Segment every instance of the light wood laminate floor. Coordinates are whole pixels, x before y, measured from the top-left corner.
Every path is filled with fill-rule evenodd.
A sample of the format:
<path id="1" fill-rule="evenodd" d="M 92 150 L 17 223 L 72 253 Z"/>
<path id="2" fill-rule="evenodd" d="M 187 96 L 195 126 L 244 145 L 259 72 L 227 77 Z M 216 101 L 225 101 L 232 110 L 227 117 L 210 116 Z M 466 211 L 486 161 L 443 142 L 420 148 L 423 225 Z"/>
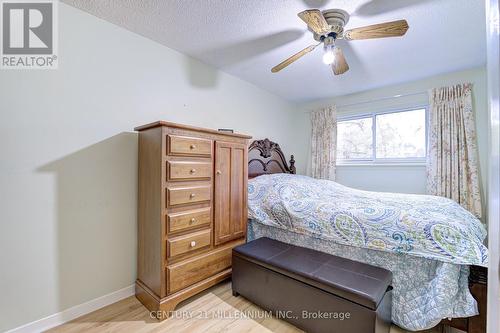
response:
<path id="1" fill-rule="evenodd" d="M 272 317 L 264 318 L 262 310 L 242 297 L 233 297 L 231 291 L 231 282 L 223 282 L 192 298 L 180 304 L 176 311 L 177 315 L 161 322 L 151 318 L 148 310 L 134 297 L 130 297 L 52 329 L 47 332 L 71 333 L 80 332 L 129 332 L 152 333 L 168 332 L 183 333 L 228 332 L 259 332 L 293 333 L 302 331 L 283 321 Z M 405 331 L 393 326 L 390 333 L 404 333 Z M 440 333 L 442 330 L 430 330 L 425 333 Z M 190 314 L 194 315 L 193 319 L 181 316 Z M 199 314 L 203 315 L 208 314 L 205 318 L 195 318 Z M 252 318 L 242 316 L 242 314 L 253 314 Z"/>

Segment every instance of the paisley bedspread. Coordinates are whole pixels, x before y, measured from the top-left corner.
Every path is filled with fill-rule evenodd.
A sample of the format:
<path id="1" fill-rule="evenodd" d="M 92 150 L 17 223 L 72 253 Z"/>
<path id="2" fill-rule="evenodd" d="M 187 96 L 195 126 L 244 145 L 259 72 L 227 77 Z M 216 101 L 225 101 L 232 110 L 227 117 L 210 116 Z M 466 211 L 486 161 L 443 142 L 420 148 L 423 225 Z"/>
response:
<path id="1" fill-rule="evenodd" d="M 407 330 L 414 331 L 428 329 L 435 326 L 444 318 L 470 317 L 478 314 L 476 302 L 469 291 L 468 284 L 469 266 L 449 263 L 392 252 L 385 252 L 341 244 L 305 234 L 300 234 L 283 229 L 262 224 L 256 220 L 251 220 L 248 226 L 248 241 L 265 236 L 288 243 L 309 248 L 388 269 L 393 273 L 392 313 L 391 318 L 393 323 Z"/>
<path id="2" fill-rule="evenodd" d="M 487 232 L 481 222 L 470 213 L 452 200 L 437 196 L 374 192 L 356 190 L 328 180 L 320 180 L 304 176 L 284 174 L 262 175 L 249 181 L 248 190 L 248 200 L 249 216 L 264 224 L 292 231 L 301 234 L 312 235 L 342 244 L 395 253 L 401 253 L 455 264 L 487 266 L 487 248 L 482 244 Z"/>
<path id="3" fill-rule="evenodd" d="M 438 324 L 443 318 L 469 317 L 477 314 L 477 305 L 468 288 L 469 264 L 487 266 L 487 251 L 482 242 L 486 235 L 485 227 L 471 214 L 454 202 L 445 198 L 430 196 L 361 191 L 343 186 L 335 182 L 294 175 L 276 174 L 260 176 L 249 181 L 248 190 L 248 205 L 250 218 L 248 240 L 264 236 L 389 269 L 393 272 L 393 292 L 392 321 L 403 328 L 412 331 L 428 329 Z"/>

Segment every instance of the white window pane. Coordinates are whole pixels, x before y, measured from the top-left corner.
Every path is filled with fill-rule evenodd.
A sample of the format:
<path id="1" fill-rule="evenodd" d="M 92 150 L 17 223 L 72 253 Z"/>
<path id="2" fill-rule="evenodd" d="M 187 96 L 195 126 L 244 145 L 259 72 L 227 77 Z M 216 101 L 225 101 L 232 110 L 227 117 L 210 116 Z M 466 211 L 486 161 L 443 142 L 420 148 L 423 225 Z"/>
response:
<path id="1" fill-rule="evenodd" d="M 372 118 L 362 118 L 360 119 L 350 120 L 338 122 L 337 129 L 337 158 L 341 160 L 352 159 L 372 159 Z"/>
<path id="2" fill-rule="evenodd" d="M 422 158 L 426 156 L 425 145 L 426 130 L 425 121 L 425 109 L 378 115 L 376 117 L 376 158 Z"/>

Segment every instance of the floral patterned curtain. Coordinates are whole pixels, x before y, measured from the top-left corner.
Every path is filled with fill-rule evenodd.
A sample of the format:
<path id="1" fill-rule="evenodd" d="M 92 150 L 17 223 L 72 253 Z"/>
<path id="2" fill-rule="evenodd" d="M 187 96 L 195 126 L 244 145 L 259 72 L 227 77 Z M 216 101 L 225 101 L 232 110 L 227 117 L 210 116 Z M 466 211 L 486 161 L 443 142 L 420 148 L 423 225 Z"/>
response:
<path id="1" fill-rule="evenodd" d="M 311 155 L 312 159 L 311 163 L 312 171 L 312 176 L 316 178 L 323 179 L 335 180 L 336 168 L 336 154 L 337 132 L 336 109 L 333 105 L 316 111 L 311 111 L 311 123 L 312 127 L 311 142 Z"/>
<path id="2" fill-rule="evenodd" d="M 442 196 L 453 199 L 476 216 L 481 218 L 482 208 L 479 183 L 478 166 L 478 154 L 474 115 L 472 105 L 472 84 L 466 83 L 453 86 L 432 89 L 430 99 L 429 145 L 428 150 L 427 175 L 427 190 L 429 194 Z"/>

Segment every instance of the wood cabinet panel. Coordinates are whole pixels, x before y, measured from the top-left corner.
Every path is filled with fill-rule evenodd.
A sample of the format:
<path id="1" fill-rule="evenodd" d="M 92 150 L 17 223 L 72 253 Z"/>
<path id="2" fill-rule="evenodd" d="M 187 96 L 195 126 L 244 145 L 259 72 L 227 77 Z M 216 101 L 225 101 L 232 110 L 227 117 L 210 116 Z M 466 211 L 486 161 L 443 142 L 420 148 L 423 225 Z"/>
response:
<path id="1" fill-rule="evenodd" d="M 210 200 L 211 196 L 211 185 L 201 185 L 197 186 L 175 187 L 167 187 L 167 205 L 170 206 L 208 201 Z"/>
<path id="2" fill-rule="evenodd" d="M 231 210 L 231 147 L 227 144 L 216 142 L 216 156 L 215 167 L 216 173 L 215 177 L 214 212 L 215 244 L 217 245 L 225 242 L 231 240 L 232 236 L 231 223 L 231 217 L 230 219 Z"/>
<path id="3" fill-rule="evenodd" d="M 247 149 L 246 145 L 236 143 L 222 142 L 216 142 L 215 149 L 216 153 L 215 164 L 216 173 L 215 178 L 214 206 L 214 223 L 215 245 L 221 244 L 239 237 L 244 237 L 246 233 L 247 209 Z"/>
<path id="4" fill-rule="evenodd" d="M 167 161 L 167 168 L 168 180 L 191 180 L 210 179 L 212 175 L 212 165 L 211 161 L 205 162 L 178 161 Z"/>
<path id="5" fill-rule="evenodd" d="M 233 144 L 231 155 L 231 214 L 230 216 L 232 232 L 232 239 L 246 236 L 246 228 L 248 215 L 247 210 L 247 148 L 245 145 Z"/>
<path id="6" fill-rule="evenodd" d="M 182 263 L 177 264 L 167 267 L 167 272 L 169 289 L 169 293 L 173 293 L 202 280 L 231 266 L 232 247 L 220 249 Z"/>
<path id="7" fill-rule="evenodd" d="M 139 182 L 138 187 L 138 254 L 137 271 L 138 277 L 143 283 L 147 284 L 152 292 L 160 295 L 165 290 L 162 283 L 164 272 L 162 268 L 159 264 L 162 260 L 162 244 L 161 237 L 163 232 L 161 223 L 162 201 L 161 182 L 162 184 L 162 156 L 161 152 L 162 144 L 162 132 L 161 128 L 152 128 L 139 133 L 138 154 L 139 159 L 138 178 Z"/>
<path id="8" fill-rule="evenodd" d="M 210 245 L 211 235 L 211 229 L 201 231 L 181 236 L 170 239 L 167 241 L 168 245 L 168 257 L 174 257 L 183 254 L 195 251 L 201 249 Z"/>
<path id="9" fill-rule="evenodd" d="M 211 207 L 204 208 L 168 214 L 167 218 L 168 228 L 168 233 L 173 233 L 187 230 L 205 225 L 210 224 L 211 220 L 212 213 Z"/>
<path id="10" fill-rule="evenodd" d="M 212 140 L 205 139 L 201 138 L 180 136 L 172 135 L 168 135 L 167 142 L 167 155 L 193 156 L 206 156 L 208 157 L 212 155 Z"/>

